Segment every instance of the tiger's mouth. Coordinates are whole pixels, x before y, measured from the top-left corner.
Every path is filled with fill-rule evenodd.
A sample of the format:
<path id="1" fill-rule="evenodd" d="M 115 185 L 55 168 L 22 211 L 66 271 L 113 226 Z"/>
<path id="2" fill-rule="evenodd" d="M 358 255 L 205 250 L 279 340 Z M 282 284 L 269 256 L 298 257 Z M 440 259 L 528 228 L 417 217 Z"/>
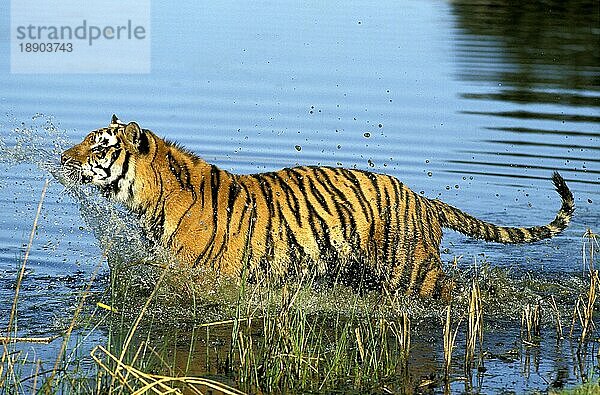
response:
<path id="1" fill-rule="evenodd" d="M 61 172 L 64 177 L 68 180 L 77 183 L 82 184 L 86 184 L 92 181 L 91 177 L 87 175 L 83 172 L 82 164 L 74 159 L 63 154 L 61 157 Z"/>

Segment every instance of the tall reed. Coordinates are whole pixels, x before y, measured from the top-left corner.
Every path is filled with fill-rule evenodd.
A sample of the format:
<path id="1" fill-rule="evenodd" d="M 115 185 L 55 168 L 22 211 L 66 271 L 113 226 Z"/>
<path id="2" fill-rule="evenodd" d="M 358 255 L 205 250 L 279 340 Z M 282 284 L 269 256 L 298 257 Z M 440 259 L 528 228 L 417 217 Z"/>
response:
<path id="1" fill-rule="evenodd" d="M 476 346 L 479 345 L 478 369 L 483 365 L 483 356 L 482 352 L 483 348 L 483 303 L 479 286 L 476 275 L 474 276 L 471 283 L 469 302 L 469 308 L 467 318 L 468 326 L 467 324 L 465 355 L 465 372 L 469 378 L 471 375 L 473 362 Z"/>
<path id="2" fill-rule="evenodd" d="M 443 340 L 444 362 L 444 380 L 447 384 L 449 381 L 453 350 L 455 346 L 456 338 L 461 321 L 459 320 L 454 329 L 452 329 L 451 316 L 451 306 L 447 305 L 446 311 L 445 320 L 442 321 L 443 325 Z"/>
<path id="3" fill-rule="evenodd" d="M 594 268 L 594 251 L 599 248 L 598 239 L 600 237 L 588 228 L 583 236 L 582 251 L 582 261 L 587 269 L 589 277 L 589 284 L 585 293 L 578 298 L 573 311 L 573 315 L 570 332 L 572 338 L 576 321 L 578 321 L 581 328 L 581 332 L 578 341 L 578 352 L 582 351 L 591 333 L 595 327 L 593 319 L 596 302 L 598 298 L 598 288 L 600 285 L 599 271 Z"/>
<path id="4" fill-rule="evenodd" d="M 563 338 L 563 331 L 561 317 L 561 313 L 555 300 L 554 295 L 551 295 L 550 304 L 552 310 L 554 314 L 555 323 L 556 335 L 556 339 L 557 343 L 561 341 Z"/>
<path id="5" fill-rule="evenodd" d="M 541 327 L 540 304 L 538 303 L 534 306 L 527 304 L 523 309 L 521 317 L 521 338 L 524 343 L 531 346 L 538 346 L 540 343 L 541 331 Z"/>

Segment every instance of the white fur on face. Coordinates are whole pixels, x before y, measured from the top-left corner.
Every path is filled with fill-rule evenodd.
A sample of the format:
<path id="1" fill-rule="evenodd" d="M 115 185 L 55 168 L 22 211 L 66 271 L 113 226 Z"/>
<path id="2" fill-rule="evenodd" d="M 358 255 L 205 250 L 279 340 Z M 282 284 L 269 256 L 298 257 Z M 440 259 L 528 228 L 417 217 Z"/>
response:
<path id="1" fill-rule="evenodd" d="M 110 130 L 105 130 L 95 135 L 95 143 L 91 147 L 92 150 L 99 147 L 104 147 L 108 148 L 114 146 L 118 144 L 118 140 L 116 134 L 111 132 Z"/>
<path id="2" fill-rule="evenodd" d="M 109 184 L 118 178 L 121 173 L 122 169 L 120 165 L 113 162 L 113 155 L 107 151 L 112 147 L 117 146 L 119 142 L 114 129 L 105 129 L 97 132 L 93 139 L 94 143 L 90 146 L 91 156 L 89 160 L 82 165 L 82 174 L 90 179 L 91 183 L 95 185 L 102 186 Z"/>
<path id="3" fill-rule="evenodd" d="M 113 147 L 118 150 L 121 143 L 116 135 L 122 130 L 122 125 L 118 125 L 118 127 L 99 130 L 94 137 L 93 143 L 90 147 L 91 153 L 90 159 L 86 163 L 82 165 L 82 171 L 83 175 L 89 178 L 92 184 L 101 187 L 106 187 L 112 184 L 111 188 L 112 196 L 118 201 L 128 204 L 132 197 L 130 194 L 131 187 L 134 183 L 135 165 L 134 161 L 126 157 L 119 160 L 126 153 L 117 151 L 110 149 Z"/>

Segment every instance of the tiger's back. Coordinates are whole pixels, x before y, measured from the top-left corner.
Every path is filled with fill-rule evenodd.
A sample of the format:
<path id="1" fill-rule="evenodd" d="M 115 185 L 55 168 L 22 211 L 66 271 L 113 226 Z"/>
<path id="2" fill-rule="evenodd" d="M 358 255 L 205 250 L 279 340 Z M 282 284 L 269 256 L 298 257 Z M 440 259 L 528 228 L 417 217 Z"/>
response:
<path id="1" fill-rule="evenodd" d="M 440 290 L 443 275 L 439 249 L 444 226 L 477 238 L 504 243 L 531 242 L 554 236 L 567 226 L 573 212 L 573 197 L 562 177 L 555 173 L 553 180 L 563 203 L 555 219 L 547 225 L 525 228 L 500 227 L 477 219 L 445 203 L 418 195 L 394 177 L 360 170 L 326 167 L 296 167 L 273 172 L 248 175 L 235 175 L 214 166 L 174 144 L 165 141 L 134 123 L 125 125 L 114 117 L 109 127 L 92 132 L 86 139 L 63 154 L 63 166 L 72 177 L 83 182 L 91 182 L 135 212 L 142 214 L 145 227 L 154 239 L 169 249 L 182 264 L 211 266 L 228 275 L 239 275 L 245 267 L 258 276 L 264 269 L 281 278 L 301 272 L 330 276 L 353 277 L 360 273 L 368 273 L 372 280 L 388 288 L 428 296 Z"/>

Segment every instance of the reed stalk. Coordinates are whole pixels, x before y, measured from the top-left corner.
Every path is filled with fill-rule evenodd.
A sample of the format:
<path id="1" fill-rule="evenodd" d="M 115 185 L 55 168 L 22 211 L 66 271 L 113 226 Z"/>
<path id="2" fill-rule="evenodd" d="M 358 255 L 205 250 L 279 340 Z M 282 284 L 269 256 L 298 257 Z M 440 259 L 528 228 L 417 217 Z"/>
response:
<path id="1" fill-rule="evenodd" d="M 556 337 L 558 343 L 562 338 L 563 340 L 563 331 L 561 319 L 561 314 L 555 300 L 554 295 L 551 295 L 550 304 L 552 310 L 554 314 L 554 317 L 556 325 Z"/>
<path id="2" fill-rule="evenodd" d="M 406 371 L 408 370 L 408 364 L 410 352 L 411 340 L 411 322 L 408 316 L 407 312 L 403 311 L 401 317 L 401 322 L 400 329 L 396 336 L 401 349 L 401 360 L 403 364 L 402 368 Z"/>
<path id="3" fill-rule="evenodd" d="M 445 321 L 441 322 L 444 324 L 443 329 L 444 360 L 444 381 L 449 382 L 451 364 L 452 360 L 452 353 L 455 346 L 456 338 L 460 324 L 460 320 L 456 325 L 455 329 L 452 329 L 451 320 L 451 306 L 447 305 L 446 312 Z"/>
<path id="4" fill-rule="evenodd" d="M 539 303 L 534 306 L 530 305 L 531 304 L 526 305 L 522 312 L 521 321 L 521 338 L 523 342 L 527 345 L 532 346 L 539 346 L 540 342 L 541 330 L 540 309 L 540 305 Z"/>
<path id="5" fill-rule="evenodd" d="M 579 349 L 581 349 L 595 326 L 593 319 L 594 308 L 597 298 L 597 290 L 599 281 L 598 272 L 599 271 L 595 270 L 590 274 L 590 284 L 587 293 L 587 300 L 584 299 L 583 314 L 579 315 L 582 330 L 579 342 Z"/>
<path id="6" fill-rule="evenodd" d="M 589 284 L 586 292 L 578 298 L 574 308 L 570 332 L 572 338 L 576 321 L 578 321 L 581 328 L 581 333 L 578 340 L 578 353 L 582 351 L 591 333 L 595 327 L 593 320 L 594 308 L 598 297 L 597 292 L 600 285 L 600 280 L 598 270 L 594 269 L 594 253 L 595 249 L 599 248 L 598 239 L 600 237 L 588 228 L 583 236 L 582 251 L 582 261 L 588 270 L 589 276 Z"/>
<path id="7" fill-rule="evenodd" d="M 471 284 L 468 317 L 467 316 L 468 323 L 467 327 L 465 353 L 465 372 L 470 378 L 476 347 L 479 343 L 480 357 L 478 360 L 478 368 L 482 365 L 483 361 L 482 353 L 483 339 L 483 307 L 480 289 L 476 277 L 473 277 Z"/>
<path id="8" fill-rule="evenodd" d="M 583 239 L 582 246 L 582 258 L 583 267 L 588 269 L 591 274 L 594 270 L 594 253 L 595 249 L 599 249 L 600 245 L 599 241 L 600 239 L 600 235 L 596 234 L 589 227 L 581 238 Z"/>
<path id="9" fill-rule="evenodd" d="M 44 384 L 45 391 L 46 393 L 51 392 L 53 385 L 54 378 L 59 371 L 69 340 L 77 322 L 78 317 L 82 310 L 86 299 L 89 295 L 90 290 L 101 266 L 101 260 L 97 265 L 86 287 L 82 293 L 70 324 L 63 337 L 63 341 L 55 362 L 51 373 L 48 379 Z"/>
<path id="10" fill-rule="evenodd" d="M 245 393 L 236 389 L 216 381 L 204 378 L 183 376 L 179 377 L 152 374 L 144 372 L 130 365 L 123 363 L 121 358 L 114 355 L 102 346 L 97 346 L 91 351 L 91 356 L 94 360 L 114 381 L 118 381 L 134 395 L 140 395 L 152 392 L 156 394 L 163 395 L 174 393 L 181 393 L 178 387 L 183 387 L 192 392 L 202 394 L 201 385 L 225 395 L 244 395 Z M 115 365 L 114 369 L 105 363 L 105 359 L 110 361 L 110 365 Z M 126 372 L 125 376 L 122 372 Z"/>
<path id="11" fill-rule="evenodd" d="M 130 329 L 123 346 L 119 357 L 116 370 L 118 370 L 120 365 L 122 364 L 126 354 L 129 346 L 136 332 L 138 327 L 150 304 L 154 298 L 157 292 L 169 269 L 168 268 L 164 268 L 150 296 L 146 300 L 137 317 L 133 325 Z M 111 382 L 111 386 L 114 384 L 115 376 L 111 376 L 113 377 L 113 382 Z"/>

